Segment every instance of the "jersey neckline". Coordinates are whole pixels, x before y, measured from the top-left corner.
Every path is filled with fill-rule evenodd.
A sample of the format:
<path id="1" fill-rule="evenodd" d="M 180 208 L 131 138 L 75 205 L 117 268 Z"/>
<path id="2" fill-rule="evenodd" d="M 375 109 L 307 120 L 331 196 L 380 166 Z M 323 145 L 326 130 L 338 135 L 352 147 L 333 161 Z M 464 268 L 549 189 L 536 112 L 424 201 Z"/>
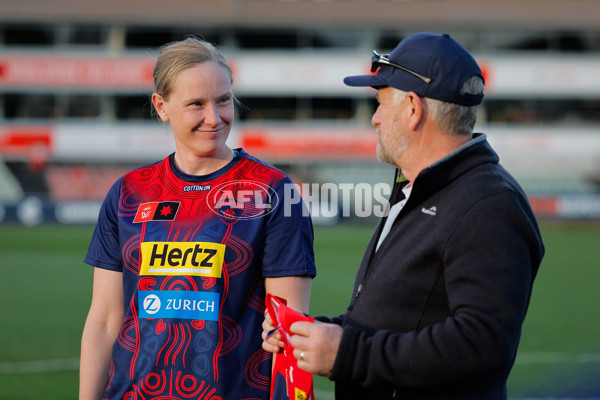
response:
<path id="1" fill-rule="evenodd" d="M 244 152 L 241 148 L 239 149 L 233 149 L 234 153 L 233 159 L 227 164 L 223 167 L 211 173 L 203 175 L 191 175 L 184 172 L 179 169 L 174 161 L 174 157 L 175 153 L 169 154 L 169 162 L 171 169 L 176 176 L 181 179 L 185 181 L 192 182 L 203 182 L 212 180 L 218 178 L 226 173 L 233 168 L 236 163 L 242 158 Z"/>

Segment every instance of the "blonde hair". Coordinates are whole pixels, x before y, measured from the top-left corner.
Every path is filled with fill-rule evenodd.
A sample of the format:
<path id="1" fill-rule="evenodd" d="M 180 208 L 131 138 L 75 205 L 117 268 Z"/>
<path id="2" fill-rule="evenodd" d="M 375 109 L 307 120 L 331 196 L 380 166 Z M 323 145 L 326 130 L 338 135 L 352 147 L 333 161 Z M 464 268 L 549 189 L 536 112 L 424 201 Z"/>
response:
<path id="1" fill-rule="evenodd" d="M 156 92 L 167 100 L 173 88 L 174 82 L 179 73 L 184 70 L 205 62 L 214 62 L 221 66 L 229 76 L 231 83 L 233 83 L 233 76 L 231 68 L 225 58 L 216 46 L 204 40 L 191 36 L 183 40 L 169 43 L 160 48 L 153 74 L 153 79 Z"/>

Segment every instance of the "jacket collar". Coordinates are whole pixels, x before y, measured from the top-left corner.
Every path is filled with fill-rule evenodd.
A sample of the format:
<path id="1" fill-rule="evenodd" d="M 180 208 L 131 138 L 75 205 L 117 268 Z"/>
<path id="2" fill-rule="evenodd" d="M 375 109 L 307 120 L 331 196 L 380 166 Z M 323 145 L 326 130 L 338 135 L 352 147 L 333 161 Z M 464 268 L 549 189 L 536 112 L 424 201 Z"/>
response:
<path id="1" fill-rule="evenodd" d="M 490 163 L 495 164 L 499 162 L 499 157 L 489 144 L 486 135 L 482 133 L 475 133 L 472 139 L 444 157 L 422 170 L 415 179 L 413 184 L 415 188 L 410 197 L 417 196 L 420 198 L 427 197 L 432 193 L 436 192 L 447 185 L 469 170 L 481 164 Z"/>

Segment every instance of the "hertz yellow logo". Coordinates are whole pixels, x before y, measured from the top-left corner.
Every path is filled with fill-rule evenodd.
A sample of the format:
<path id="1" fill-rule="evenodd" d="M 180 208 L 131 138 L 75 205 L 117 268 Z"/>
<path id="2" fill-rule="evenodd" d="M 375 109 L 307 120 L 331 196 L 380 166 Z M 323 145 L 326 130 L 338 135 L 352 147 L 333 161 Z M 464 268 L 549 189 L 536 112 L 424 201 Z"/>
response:
<path id="1" fill-rule="evenodd" d="M 225 250 L 226 246 L 222 244 L 207 242 L 142 242 L 141 245 L 142 264 L 140 270 L 140 275 L 180 275 L 203 276 L 221 278 Z"/>
<path id="2" fill-rule="evenodd" d="M 308 400 L 307 393 L 303 391 L 296 387 L 295 390 L 295 400 Z"/>

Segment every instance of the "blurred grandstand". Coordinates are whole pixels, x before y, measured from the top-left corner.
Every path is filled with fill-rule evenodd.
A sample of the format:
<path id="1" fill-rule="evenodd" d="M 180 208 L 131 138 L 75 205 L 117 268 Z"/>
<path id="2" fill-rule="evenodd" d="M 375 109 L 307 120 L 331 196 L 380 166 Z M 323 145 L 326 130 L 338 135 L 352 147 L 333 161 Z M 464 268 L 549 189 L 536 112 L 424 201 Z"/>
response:
<path id="1" fill-rule="evenodd" d="M 127 170 L 161 159 L 174 149 L 170 133 L 150 115 L 151 74 L 156 50 L 162 44 L 193 34 L 220 45 L 234 68 L 235 94 L 244 105 L 229 142 L 286 170 L 299 182 L 366 183 L 390 182 L 394 170 L 375 160 L 376 136 L 368 123 L 375 106 L 374 91 L 346 88 L 342 82 L 344 76 L 368 72 L 371 50 L 389 51 L 404 37 L 416 31 L 448 32 L 475 55 L 486 76 L 486 97 L 481 107 L 477 131 L 485 131 L 500 155 L 502 163 L 521 181 L 540 217 L 561 218 L 600 218 L 600 2 L 592 0 L 449 1 L 433 0 L 199 0 L 162 1 L 108 0 L 99 2 L 0 0 L 0 222 L 15 220 L 31 225 L 46 221 L 78 223 L 95 221 L 98 207 L 110 185 Z"/>

